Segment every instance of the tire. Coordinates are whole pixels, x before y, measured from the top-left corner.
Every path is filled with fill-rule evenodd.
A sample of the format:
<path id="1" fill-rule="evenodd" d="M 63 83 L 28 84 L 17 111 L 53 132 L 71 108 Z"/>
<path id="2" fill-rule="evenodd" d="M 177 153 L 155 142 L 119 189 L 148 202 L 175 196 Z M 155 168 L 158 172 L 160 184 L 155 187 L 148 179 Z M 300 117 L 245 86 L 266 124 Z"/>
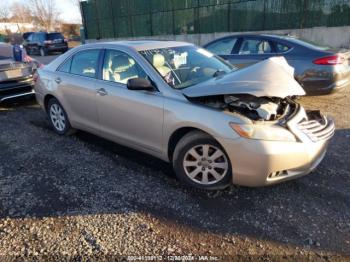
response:
<path id="1" fill-rule="evenodd" d="M 75 131 L 72 127 L 70 123 L 67 115 L 64 109 L 57 99 L 53 98 L 51 98 L 48 103 L 47 110 L 47 112 L 49 119 L 50 124 L 53 129 L 57 134 L 62 135 L 67 135 L 67 136 L 72 134 L 76 132 Z"/>
<path id="2" fill-rule="evenodd" d="M 40 56 L 44 57 L 45 56 L 48 54 L 47 50 L 43 47 L 42 46 L 39 50 Z"/>
<path id="3" fill-rule="evenodd" d="M 176 175 L 180 181 L 189 186 L 201 189 L 213 190 L 222 189 L 228 186 L 232 180 L 232 168 L 228 157 L 226 153 L 219 143 L 212 137 L 200 131 L 193 131 L 184 136 L 177 144 L 173 156 L 173 167 Z"/>
<path id="4" fill-rule="evenodd" d="M 31 55 L 30 49 L 27 47 L 25 48 L 26 52 L 27 55 Z"/>

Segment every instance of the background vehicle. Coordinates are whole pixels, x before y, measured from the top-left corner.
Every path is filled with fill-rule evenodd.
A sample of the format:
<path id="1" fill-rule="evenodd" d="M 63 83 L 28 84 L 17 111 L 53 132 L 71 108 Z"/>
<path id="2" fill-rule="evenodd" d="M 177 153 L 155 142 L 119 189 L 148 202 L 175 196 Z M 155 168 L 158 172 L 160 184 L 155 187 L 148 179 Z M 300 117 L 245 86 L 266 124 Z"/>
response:
<path id="1" fill-rule="evenodd" d="M 73 49 L 38 71 L 35 89 L 37 100 L 43 109 L 47 112 L 52 128 L 60 135 L 70 134 L 76 129 L 81 129 L 155 156 L 171 163 L 179 179 L 187 185 L 207 189 L 215 189 L 224 187 L 231 183 L 249 186 L 259 186 L 268 185 L 295 178 L 310 173 L 324 157 L 329 139 L 334 135 L 334 124 L 332 120 L 323 116 L 318 112 L 306 112 L 292 97 L 305 94 L 304 89 L 293 79 L 292 70 L 283 58 L 270 59 L 241 70 L 234 70 L 232 66 L 206 50 L 187 43 L 155 41 L 124 42 L 87 44 Z"/>
<path id="2" fill-rule="evenodd" d="M 24 41 L 27 41 L 28 38 L 30 38 L 28 37 L 34 33 L 35 32 L 25 32 L 25 34 L 24 32 L 22 36 Z"/>
<path id="3" fill-rule="evenodd" d="M 11 99 L 19 97 L 34 95 L 33 86 L 34 88 L 33 74 L 33 70 L 36 65 L 34 63 L 36 62 L 23 62 L 15 61 L 14 57 L 13 48 L 12 46 L 8 44 L 0 43 L 0 102 Z"/>
<path id="4" fill-rule="evenodd" d="M 295 68 L 295 78 L 303 87 L 306 92 L 310 95 L 327 94 L 339 89 L 350 87 L 350 54 L 349 50 L 333 50 L 330 48 L 318 46 L 290 36 L 265 35 L 243 34 L 241 35 L 235 35 L 222 38 L 213 41 L 203 46 L 208 50 L 220 56 L 238 68 L 242 68 L 274 56 L 283 56 L 291 66 Z"/>
<path id="5" fill-rule="evenodd" d="M 65 53 L 68 49 L 68 45 L 67 41 L 61 33 L 55 32 L 51 33 L 41 32 L 37 32 L 39 33 L 34 33 L 30 34 L 23 44 L 26 50 L 29 55 L 34 54 L 38 54 L 42 56 L 44 56 L 50 53 L 51 52 L 60 52 Z"/>

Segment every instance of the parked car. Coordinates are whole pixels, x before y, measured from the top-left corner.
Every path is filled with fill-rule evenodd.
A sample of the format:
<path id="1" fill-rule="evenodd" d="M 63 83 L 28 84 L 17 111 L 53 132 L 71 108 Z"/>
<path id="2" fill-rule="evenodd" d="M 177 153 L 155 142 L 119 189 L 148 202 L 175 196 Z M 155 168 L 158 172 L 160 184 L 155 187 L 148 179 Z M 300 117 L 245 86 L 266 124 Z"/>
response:
<path id="1" fill-rule="evenodd" d="M 65 53 L 68 49 L 68 43 L 67 41 L 61 33 L 57 32 L 50 33 L 42 32 L 38 32 L 36 33 L 31 33 L 24 42 L 23 44 L 26 50 L 29 55 L 34 54 L 38 54 L 42 56 L 46 56 L 47 55 L 51 52 L 60 52 Z"/>
<path id="2" fill-rule="evenodd" d="M 27 41 L 28 38 L 30 38 L 28 37 L 34 33 L 35 32 L 25 32 L 25 34 L 24 32 L 22 36 L 24 41 Z"/>
<path id="3" fill-rule="evenodd" d="M 308 95 L 315 95 L 328 94 L 334 91 L 350 87 L 350 54 L 349 50 L 343 49 L 333 49 L 316 45 L 290 36 L 267 35 L 251 34 L 244 34 L 240 35 L 234 35 L 214 40 L 203 47 L 220 56 L 238 68 L 242 68 L 274 56 L 283 56 L 291 66 L 295 68 L 295 78 L 303 87 Z"/>
<path id="4" fill-rule="evenodd" d="M 200 188 L 215 189 L 227 186 L 230 182 L 246 186 L 264 186 L 292 179 L 306 174 L 315 169 L 325 155 L 328 143 L 334 132 L 334 124 L 331 119 L 322 115 L 317 111 L 305 111 L 296 100 L 296 96 L 305 95 L 304 89 L 293 79 L 293 70 L 283 58 L 270 59 L 241 70 L 234 70 L 232 66 L 206 50 L 187 43 L 154 41 L 118 42 L 89 44 L 72 49 L 43 68 L 38 70 L 35 87 L 37 100 L 48 115 L 53 129 L 59 135 L 71 134 L 75 129 L 81 129 L 133 148 L 150 154 L 171 163 L 179 179 L 188 185 Z"/>
<path id="5" fill-rule="evenodd" d="M 0 43 L 0 102 L 15 98 L 34 95 L 34 90 L 33 72 L 39 64 L 38 62 L 34 61 L 30 61 L 24 62 L 15 60 L 13 46 L 9 44 Z"/>

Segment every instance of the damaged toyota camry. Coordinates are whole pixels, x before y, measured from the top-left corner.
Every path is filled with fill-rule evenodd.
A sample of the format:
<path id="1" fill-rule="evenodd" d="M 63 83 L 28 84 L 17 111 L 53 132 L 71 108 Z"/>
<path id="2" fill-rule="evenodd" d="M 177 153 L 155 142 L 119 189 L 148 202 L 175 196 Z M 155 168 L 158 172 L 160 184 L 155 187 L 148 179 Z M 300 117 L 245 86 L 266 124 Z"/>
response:
<path id="1" fill-rule="evenodd" d="M 333 120 L 317 111 L 306 111 L 298 102 L 298 98 L 306 93 L 294 79 L 293 68 L 289 67 L 284 58 L 272 58 L 243 69 L 237 70 L 223 60 L 203 49 L 187 43 L 158 41 L 126 41 L 122 42 L 96 43 L 74 48 L 37 72 L 35 90 L 37 100 L 48 116 L 53 130 L 60 135 L 72 134 L 76 130 L 83 130 L 157 157 L 171 163 L 179 180 L 190 186 L 206 189 L 221 189 L 232 183 L 252 187 L 269 185 L 296 178 L 308 174 L 316 168 L 324 157 L 330 140 L 334 133 L 335 128 Z"/>

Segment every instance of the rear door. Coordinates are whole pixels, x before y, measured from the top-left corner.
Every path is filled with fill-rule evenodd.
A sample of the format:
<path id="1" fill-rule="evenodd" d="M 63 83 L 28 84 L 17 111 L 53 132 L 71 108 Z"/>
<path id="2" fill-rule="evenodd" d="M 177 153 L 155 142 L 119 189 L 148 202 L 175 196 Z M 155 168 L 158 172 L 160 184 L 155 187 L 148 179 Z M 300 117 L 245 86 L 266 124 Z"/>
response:
<path id="1" fill-rule="evenodd" d="M 89 49 L 78 52 L 59 67 L 56 78 L 54 80 L 59 87 L 62 98 L 59 100 L 65 108 L 72 123 L 76 126 L 88 131 L 96 133 L 99 129 L 96 104 L 96 82 L 100 57 L 101 49 Z"/>
<path id="2" fill-rule="evenodd" d="M 272 43 L 272 42 L 266 39 L 257 37 L 243 37 L 239 39 L 239 46 L 235 48 L 233 54 L 229 57 L 228 61 L 232 64 L 238 68 L 242 68 L 256 63 L 276 55 L 276 52 Z"/>

